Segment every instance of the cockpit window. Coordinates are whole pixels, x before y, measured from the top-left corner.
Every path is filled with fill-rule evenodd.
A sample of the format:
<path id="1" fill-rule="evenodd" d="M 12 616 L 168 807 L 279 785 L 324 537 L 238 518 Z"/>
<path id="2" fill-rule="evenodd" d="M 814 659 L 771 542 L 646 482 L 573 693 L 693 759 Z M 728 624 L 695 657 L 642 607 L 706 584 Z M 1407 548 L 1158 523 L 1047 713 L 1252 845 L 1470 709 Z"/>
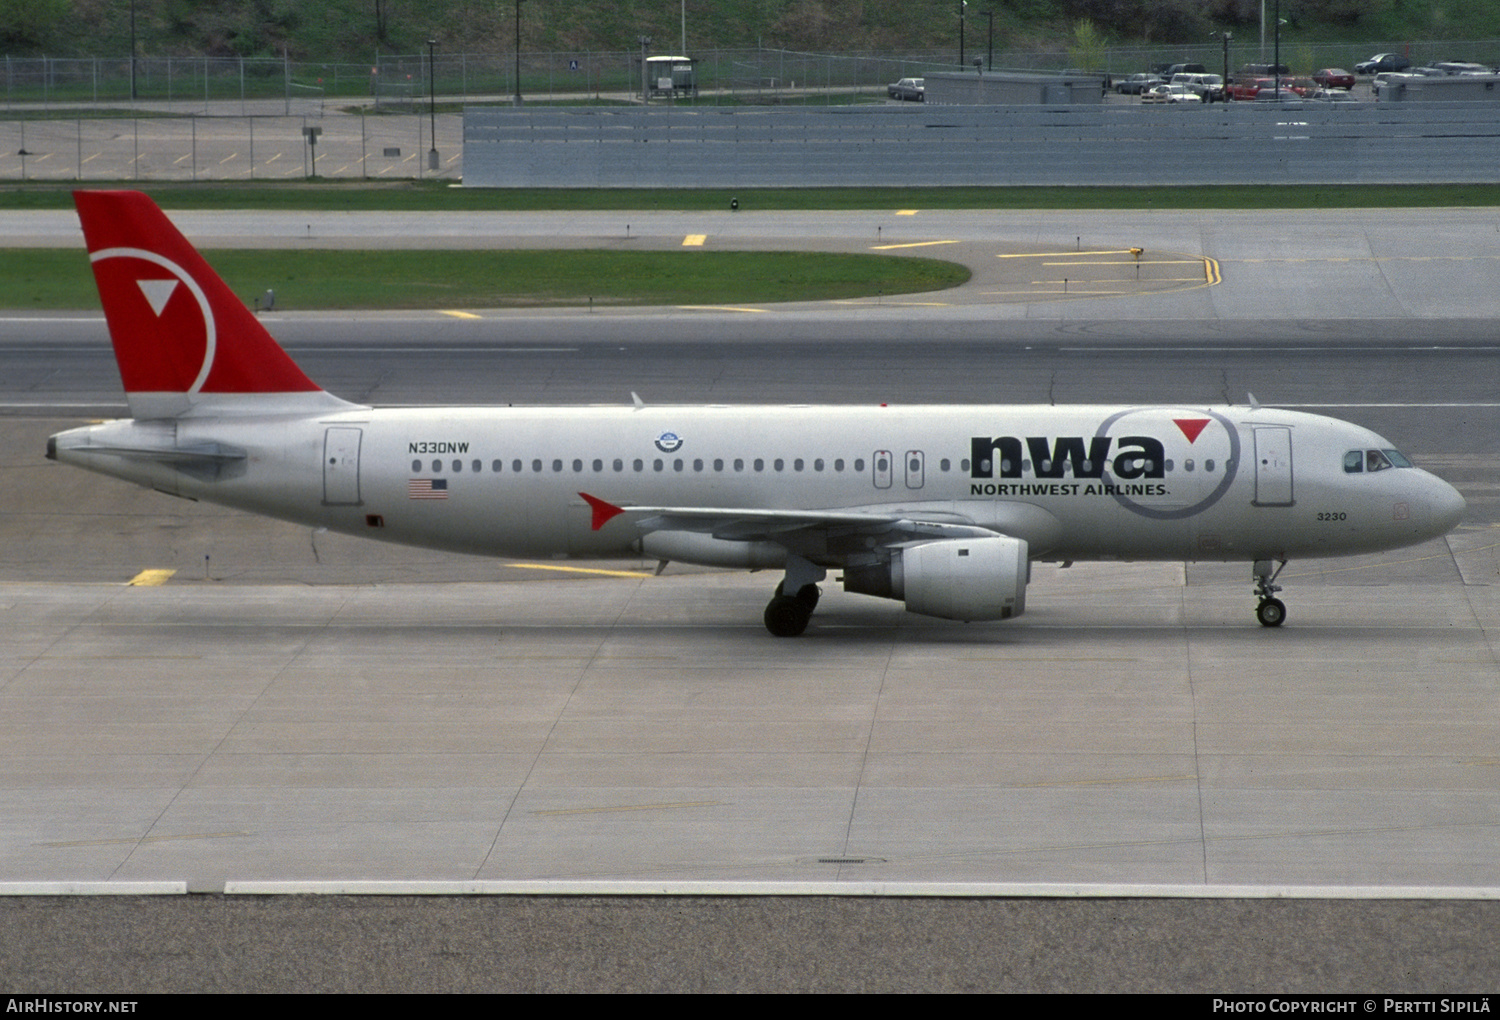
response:
<path id="1" fill-rule="evenodd" d="M 1376 472 L 1392 468 L 1408 468 L 1412 466 L 1409 460 L 1398 451 L 1391 449 L 1381 450 L 1351 450 L 1344 455 L 1343 466 L 1346 473 Z"/>

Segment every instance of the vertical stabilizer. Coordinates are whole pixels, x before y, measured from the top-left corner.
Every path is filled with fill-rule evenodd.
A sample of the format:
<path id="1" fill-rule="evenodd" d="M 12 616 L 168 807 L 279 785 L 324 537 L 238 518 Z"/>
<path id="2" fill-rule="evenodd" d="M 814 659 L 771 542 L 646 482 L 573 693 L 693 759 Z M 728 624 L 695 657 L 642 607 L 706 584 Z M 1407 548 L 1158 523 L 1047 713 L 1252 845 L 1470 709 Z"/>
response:
<path id="1" fill-rule="evenodd" d="M 329 394 L 309 379 L 149 197 L 135 191 L 78 191 L 74 195 L 113 346 L 134 418 L 163 418 L 195 413 L 268 413 L 308 411 L 351 406 Z"/>

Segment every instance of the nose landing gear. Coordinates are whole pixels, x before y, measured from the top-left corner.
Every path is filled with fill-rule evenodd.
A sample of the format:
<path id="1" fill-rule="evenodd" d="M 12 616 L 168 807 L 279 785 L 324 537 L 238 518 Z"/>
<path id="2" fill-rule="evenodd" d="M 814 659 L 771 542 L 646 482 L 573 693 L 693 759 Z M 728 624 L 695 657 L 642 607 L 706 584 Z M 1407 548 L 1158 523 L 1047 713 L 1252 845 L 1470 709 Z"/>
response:
<path id="1" fill-rule="evenodd" d="M 1272 560 L 1256 560 L 1253 566 L 1253 572 L 1256 579 L 1255 592 L 1259 599 L 1256 616 L 1263 627 L 1280 627 L 1286 617 L 1286 606 L 1282 601 L 1274 597 L 1274 593 L 1281 591 L 1282 587 L 1273 583 L 1288 562 L 1282 559 L 1272 571 Z"/>

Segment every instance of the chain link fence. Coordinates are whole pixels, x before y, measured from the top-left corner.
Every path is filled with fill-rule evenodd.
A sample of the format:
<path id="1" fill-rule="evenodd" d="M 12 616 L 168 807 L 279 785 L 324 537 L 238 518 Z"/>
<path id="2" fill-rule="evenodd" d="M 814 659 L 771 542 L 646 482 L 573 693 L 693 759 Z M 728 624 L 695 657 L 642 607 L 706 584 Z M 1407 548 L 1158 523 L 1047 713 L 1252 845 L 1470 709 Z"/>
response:
<path id="1" fill-rule="evenodd" d="M 642 87 L 641 53 L 626 51 L 580 51 L 514 54 L 437 54 L 378 55 L 368 64 L 296 61 L 271 58 L 4 58 L 4 103 L 34 108 L 143 104 L 176 112 L 249 114 L 249 104 L 283 103 L 283 115 L 309 112 L 290 109 L 295 104 L 372 101 L 388 95 L 396 106 L 435 95 L 451 102 L 502 100 L 519 92 L 528 99 L 593 101 L 638 99 Z M 695 56 L 699 103 L 826 102 L 830 92 L 882 97 L 886 83 L 929 70 L 951 70 L 961 65 L 956 45 L 952 51 L 900 55 L 804 53 L 777 49 L 707 50 Z M 963 54 L 965 66 L 979 59 L 995 69 L 1062 70 L 1084 62 L 1113 75 L 1141 72 L 1154 64 L 1188 61 L 1219 68 L 1225 57 L 1223 39 L 1212 39 L 1199 45 L 1108 48 L 1087 59 L 1065 49 L 991 49 L 985 41 L 970 42 Z M 1281 59 L 1300 75 L 1324 66 L 1350 67 L 1377 52 L 1401 52 L 1417 64 L 1439 60 L 1462 60 L 1500 66 L 1500 40 L 1453 40 L 1313 45 L 1282 36 Z M 1227 58 L 1232 70 L 1245 62 L 1270 60 L 1275 40 L 1230 39 Z"/>
<path id="2" fill-rule="evenodd" d="M 302 176 L 462 177 L 461 105 L 513 102 L 589 105 L 646 103 L 641 52 L 580 52 L 381 55 L 364 64 L 260 58 L 4 58 L 0 117 L 0 180 L 267 179 Z M 960 66 L 955 50 L 904 55 L 804 53 L 778 49 L 710 50 L 695 54 L 696 93 L 648 99 L 652 105 L 763 107 L 885 102 L 888 82 Z M 1198 62 L 1215 71 L 1227 58 L 1222 38 L 1195 46 L 1111 48 L 1086 61 L 1061 49 L 990 49 L 987 38 L 970 39 L 964 61 L 983 60 L 996 69 L 1046 71 L 1091 62 L 1112 75 L 1126 75 L 1168 62 Z M 1377 52 L 1401 52 L 1417 63 L 1448 59 L 1500 65 L 1500 40 L 1310 45 L 1282 37 L 1280 58 L 1299 75 L 1324 66 L 1349 67 Z M 1228 67 L 1263 59 L 1258 41 L 1229 39 Z"/>

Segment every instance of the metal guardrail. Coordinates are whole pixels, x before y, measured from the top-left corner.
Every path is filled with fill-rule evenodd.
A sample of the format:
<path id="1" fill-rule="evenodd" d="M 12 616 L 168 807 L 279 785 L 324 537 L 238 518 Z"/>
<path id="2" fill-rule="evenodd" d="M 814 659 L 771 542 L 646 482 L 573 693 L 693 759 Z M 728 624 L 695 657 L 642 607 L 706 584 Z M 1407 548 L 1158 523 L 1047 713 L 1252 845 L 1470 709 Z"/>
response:
<path id="1" fill-rule="evenodd" d="M 470 108 L 464 114 L 464 182 L 471 187 L 716 187 L 1175 184 L 1240 183 L 1475 183 L 1500 181 L 1500 102 L 1396 104 L 1306 102 L 1297 104 L 1235 103 L 1204 106 L 903 106 L 745 110 L 570 108 L 565 110 Z"/>

